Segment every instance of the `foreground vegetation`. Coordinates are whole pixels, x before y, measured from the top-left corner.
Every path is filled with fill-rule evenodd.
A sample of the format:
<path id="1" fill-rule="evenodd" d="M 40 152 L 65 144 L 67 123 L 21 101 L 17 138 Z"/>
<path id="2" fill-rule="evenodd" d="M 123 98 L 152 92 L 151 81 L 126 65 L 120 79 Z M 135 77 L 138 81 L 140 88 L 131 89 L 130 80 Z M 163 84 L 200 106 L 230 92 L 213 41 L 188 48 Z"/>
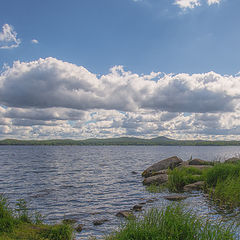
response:
<path id="1" fill-rule="evenodd" d="M 38 213 L 31 215 L 30 214 L 26 206 L 26 202 L 20 199 L 16 205 L 16 209 L 11 209 L 5 197 L 0 194 L 0 240 L 71 240 L 73 235 L 73 230 L 71 226 L 67 224 L 47 225 L 43 224 L 41 215 Z"/>
<path id="2" fill-rule="evenodd" d="M 0 140 L 0 145 L 101 145 L 150 145 L 171 146 L 240 146 L 240 141 L 213 141 L 191 140 L 177 140 L 171 139 L 164 137 L 160 137 L 149 139 L 138 138 L 130 137 L 121 137 L 119 138 L 115 138 L 99 139 L 95 138 L 83 140 L 63 139 L 41 140 L 24 140 L 10 139 Z"/>
<path id="3" fill-rule="evenodd" d="M 201 240 L 227 240 L 236 239 L 233 233 L 233 229 L 230 227 L 226 228 L 218 224 L 213 224 L 208 221 L 199 218 L 192 212 L 185 209 L 179 205 L 173 205 L 161 210 L 153 209 L 148 212 L 143 218 L 139 218 L 134 220 L 129 220 L 126 224 L 122 226 L 120 230 L 107 237 L 106 240 L 194 240 L 192 239 Z"/>

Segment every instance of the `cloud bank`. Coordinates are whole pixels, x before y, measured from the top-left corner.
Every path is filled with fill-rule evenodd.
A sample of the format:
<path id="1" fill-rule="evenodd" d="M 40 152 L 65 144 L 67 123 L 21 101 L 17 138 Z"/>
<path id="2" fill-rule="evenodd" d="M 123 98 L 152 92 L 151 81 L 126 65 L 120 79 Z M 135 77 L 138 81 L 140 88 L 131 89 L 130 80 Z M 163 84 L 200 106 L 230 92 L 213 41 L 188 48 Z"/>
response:
<path id="1" fill-rule="evenodd" d="M 0 78 L 0 133 L 0 137 L 13 136 L 23 136 L 27 138 L 66 137 L 78 138 L 123 136 L 140 136 L 149 137 L 162 135 L 179 138 L 227 138 L 225 137 L 236 138 L 240 131 L 240 106 L 239 102 L 240 94 L 240 76 L 222 75 L 212 72 L 200 74 L 166 74 L 159 72 L 153 72 L 149 74 L 141 75 L 127 71 L 121 66 L 112 67 L 107 75 L 100 75 L 92 73 L 83 67 L 53 58 L 47 58 L 29 62 L 16 62 L 1 73 Z"/>

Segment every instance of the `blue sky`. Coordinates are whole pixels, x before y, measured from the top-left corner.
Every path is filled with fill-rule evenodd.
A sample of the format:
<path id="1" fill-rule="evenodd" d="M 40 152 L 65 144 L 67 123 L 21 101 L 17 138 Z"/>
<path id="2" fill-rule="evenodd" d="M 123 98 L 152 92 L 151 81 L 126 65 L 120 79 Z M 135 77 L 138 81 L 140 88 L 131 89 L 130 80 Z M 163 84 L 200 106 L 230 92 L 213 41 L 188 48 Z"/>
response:
<path id="1" fill-rule="evenodd" d="M 62 0 L 41 1 L 25 0 L 19 1 L 1 0 L 0 12 L 0 138 L 12 137 L 25 138 L 62 138 L 69 137 L 76 138 L 126 136 L 150 137 L 164 135 L 172 138 L 236 139 L 240 131 L 239 119 L 240 107 L 237 100 L 239 96 L 240 48 L 240 31 L 238 30 L 240 2 L 236 0 L 73 0 L 66 1 Z"/>
<path id="2" fill-rule="evenodd" d="M 67 1 L 63 0 L 41 1 L 23 0 L 19 1 L 7 0 L 2 0 L 0 11 L 0 26 L 7 23 L 13 26 L 22 42 L 18 49 L 11 51 L 1 51 L 0 65 L 6 62 L 11 65 L 14 60 L 28 61 L 51 56 L 59 59 L 81 65 L 94 72 L 100 73 L 106 73 L 111 66 L 122 65 L 134 72 L 141 73 L 148 73 L 152 71 L 160 71 L 168 73 L 177 73 L 181 72 L 198 73 L 213 71 L 222 74 L 234 74 L 240 71 L 239 63 L 240 39 L 240 33 L 237 29 L 237 25 L 240 21 L 239 11 L 240 7 L 240 2 L 236 0 L 223 0 L 209 6 L 205 0 L 201 2 L 201 6 L 183 9 L 176 5 L 173 0 L 144 0 L 135 2 L 131 0 L 91 0 Z M 37 39 L 40 43 L 36 45 L 31 44 L 31 39 Z"/>

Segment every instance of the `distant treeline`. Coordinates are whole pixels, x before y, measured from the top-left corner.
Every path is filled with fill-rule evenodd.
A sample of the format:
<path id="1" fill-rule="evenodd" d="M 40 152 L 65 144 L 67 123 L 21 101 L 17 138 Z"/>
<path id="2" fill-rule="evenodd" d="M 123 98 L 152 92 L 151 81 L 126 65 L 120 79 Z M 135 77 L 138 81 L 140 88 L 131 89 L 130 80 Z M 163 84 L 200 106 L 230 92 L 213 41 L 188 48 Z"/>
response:
<path id="1" fill-rule="evenodd" d="M 0 145 L 94 145 L 92 146 L 99 145 L 149 145 L 172 146 L 240 146 L 240 141 L 214 141 L 192 140 L 175 140 L 164 137 L 160 137 L 149 139 L 136 138 L 124 137 L 119 138 L 96 139 L 95 138 L 83 140 L 62 139 L 44 140 L 26 140 L 8 139 L 0 140 Z"/>

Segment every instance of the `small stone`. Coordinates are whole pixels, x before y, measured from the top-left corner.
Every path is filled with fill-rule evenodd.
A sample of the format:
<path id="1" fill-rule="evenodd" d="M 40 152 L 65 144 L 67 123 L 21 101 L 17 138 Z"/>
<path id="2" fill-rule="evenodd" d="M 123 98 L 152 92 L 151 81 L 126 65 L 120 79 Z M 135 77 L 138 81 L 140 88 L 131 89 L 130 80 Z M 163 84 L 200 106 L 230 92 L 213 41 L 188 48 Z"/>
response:
<path id="1" fill-rule="evenodd" d="M 75 231 L 80 232 L 83 230 L 83 226 L 85 225 L 82 224 L 81 224 L 77 225 L 77 227 L 75 229 Z"/>
<path id="2" fill-rule="evenodd" d="M 101 225 L 107 221 L 109 220 L 107 219 L 102 219 L 100 220 L 94 220 L 93 223 L 95 226 L 100 225 Z"/>
<path id="3" fill-rule="evenodd" d="M 202 189 L 204 186 L 204 181 L 200 181 L 190 184 L 184 186 L 184 191 L 195 191 L 202 190 Z"/>
<path id="4" fill-rule="evenodd" d="M 133 218 L 134 218 L 134 216 L 132 212 L 133 211 L 126 210 L 128 211 L 121 211 L 116 214 L 117 217 L 124 217 L 128 219 Z"/>
<path id="5" fill-rule="evenodd" d="M 183 200 L 187 198 L 187 196 L 179 195 L 171 195 L 167 196 L 162 197 L 167 200 L 174 201 L 179 201 Z"/>
<path id="6" fill-rule="evenodd" d="M 137 174 L 137 172 L 135 171 L 130 172 L 133 174 Z"/>
<path id="7" fill-rule="evenodd" d="M 144 206 L 141 205 L 134 205 L 133 207 L 133 211 L 142 211 L 142 207 Z"/>

